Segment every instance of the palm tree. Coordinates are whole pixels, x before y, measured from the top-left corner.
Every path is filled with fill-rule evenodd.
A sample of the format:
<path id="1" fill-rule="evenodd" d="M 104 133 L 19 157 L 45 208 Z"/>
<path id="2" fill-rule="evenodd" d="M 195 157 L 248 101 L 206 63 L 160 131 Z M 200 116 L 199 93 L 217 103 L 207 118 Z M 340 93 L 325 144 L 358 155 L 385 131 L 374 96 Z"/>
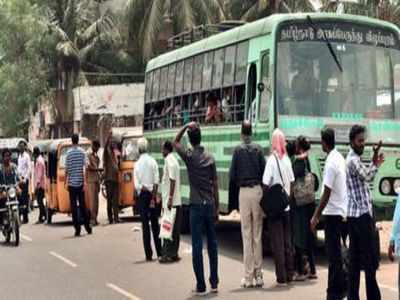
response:
<path id="1" fill-rule="evenodd" d="M 170 36 L 190 29 L 199 24 L 210 24 L 217 23 L 225 18 L 224 11 L 224 1 L 220 0 L 127 0 L 127 17 L 129 24 L 130 49 L 147 60 L 156 54 L 159 47 L 157 45 L 160 39 L 160 35 Z"/>
<path id="2" fill-rule="evenodd" d="M 55 65 L 58 91 L 64 91 L 65 99 L 65 110 L 64 119 L 71 121 L 73 110 L 73 100 L 72 89 L 77 85 L 87 83 L 87 80 L 80 71 L 85 68 L 103 70 L 103 68 L 90 60 L 90 56 L 96 51 L 100 49 L 118 48 L 121 44 L 121 37 L 114 20 L 114 16 L 108 11 L 100 13 L 100 2 L 93 0 L 86 0 L 82 1 L 72 0 L 53 0 L 47 2 L 44 6 L 45 13 L 44 24 L 48 29 L 55 42 L 56 63 Z"/>

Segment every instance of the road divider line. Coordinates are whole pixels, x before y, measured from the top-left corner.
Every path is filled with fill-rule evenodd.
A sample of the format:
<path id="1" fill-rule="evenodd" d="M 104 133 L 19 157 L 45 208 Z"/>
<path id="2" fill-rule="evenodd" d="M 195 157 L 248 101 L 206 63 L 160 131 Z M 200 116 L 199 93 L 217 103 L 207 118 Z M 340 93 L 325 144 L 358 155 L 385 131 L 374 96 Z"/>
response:
<path id="1" fill-rule="evenodd" d="M 22 239 L 26 241 L 31 242 L 33 241 L 31 237 L 30 239 L 30 237 L 23 234 L 20 234 L 21 238 Z"/>
<path id="2" fill-rule="evenodd" d="M 74 268 L 77 268 L 75 267 L 79 266 L 70 260 L 55 252 L 51 251 L 50 250 L 49 254 L 57 258 L 62 261 L 66 264 Z"/>
<path id="3" fill-rule="evenodd" d="M 114 284 L 110 283 L 107 283 L 106 286 L 111 289 L 120 294 L 124 296 L 128 299 L 135 300 L 139 300 L 141 299 L 132 294 L 119 287 Z"/>

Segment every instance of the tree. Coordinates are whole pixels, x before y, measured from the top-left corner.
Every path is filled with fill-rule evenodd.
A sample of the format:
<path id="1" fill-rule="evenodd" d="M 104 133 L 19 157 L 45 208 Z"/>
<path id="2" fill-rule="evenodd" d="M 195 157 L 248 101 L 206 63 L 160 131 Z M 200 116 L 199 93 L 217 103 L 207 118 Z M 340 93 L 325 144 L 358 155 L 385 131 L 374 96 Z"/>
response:
<path id="1" fill-rule="evenodd" d="M 140 56 L 146 61 L 157 53 L 159 48 L 158 43 L 160 35 L 164 33 L 167 35 L 180 33 L 191 28 L 196 25 L 201 24 L 214 24 L 219 22 L 224 16 L 223 2 L 219 0 L 127 0 L 127 17 L 129 29 L 130 47 L 131 51 Z"/>
<path id="2" fill-rule="evenodd" d="M 29 115 L 29 109 L 35 105 L 42 95 L 46 94 L 48 90 L 47 80 L 46 63 L 42 56 L 42 49 L 46 48 L 47 46 L 42 38 L 44 31 L 39 22 L 40 13 L 38 7 L 26 1 L 12 0 L 0 1 L 0 27 L 2 31 L 0 38 L 1 59 L 0 62 L 0 126 L 6 136 L 22 136 L 26 134 L 27 130 L 27 122 Z"/>

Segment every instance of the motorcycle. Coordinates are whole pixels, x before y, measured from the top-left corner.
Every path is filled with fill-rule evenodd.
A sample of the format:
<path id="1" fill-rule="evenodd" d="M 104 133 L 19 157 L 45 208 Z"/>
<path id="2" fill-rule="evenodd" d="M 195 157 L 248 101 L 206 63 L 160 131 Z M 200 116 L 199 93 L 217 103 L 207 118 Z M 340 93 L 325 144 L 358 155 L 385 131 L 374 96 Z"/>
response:
<path id="1" fill-rule="evenodd" d="M 0 194 L 6 193 L 6 198 L 0 200 L 1 201 L 5 202 L 5 204 L 0 210 L 0 214 L 2 215 L 0 225 L 0 230 L 3 234 L 5 238 L 6 243 L 12 243 L 16 248 L 19 244 L 20 240 L 20 229 L 19 206 L 17 197 L 16 186 L 14 185 L 2 185 L 0 188 Z"/>

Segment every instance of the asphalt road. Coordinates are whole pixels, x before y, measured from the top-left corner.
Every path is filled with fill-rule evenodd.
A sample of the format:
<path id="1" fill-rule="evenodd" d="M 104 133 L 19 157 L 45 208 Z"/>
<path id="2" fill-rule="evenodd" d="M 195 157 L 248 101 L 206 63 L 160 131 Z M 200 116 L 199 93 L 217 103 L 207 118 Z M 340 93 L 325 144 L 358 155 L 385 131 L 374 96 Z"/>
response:
<path id="1" fill-rule="evenodd" d="M 22 239 L 20 247 L 16 248 L 4 244 L 3 239 L 0 240 L 0 299 L 94 299 L 98 300 L 129 299 L 165 300 L 170 299 L 195 299 L 190 292 L 194 285 L 194 278 L 191 265 L 191 249 L 189 236 L 183 236 L 180 252 L 182 259 L 179 263 L 168 265 L 161 265 L 156 262 L 145 262 L 139 221 L 132 218 L 125 218 L 126 222 L 116 225 L 106 225 L 104 214 L 100 219 L 102 225 L 95 227 L 93 235 L 84 235 L 78 238 L 73 237 L 74 232 L 68 216 L 57 214 L 54 218 L 54 225 L 23 225 L 22 230 Z M 271 299 L 276 300 L 291 299 L 324 299 L 327 279 L 326 261 L 322 252 L 317 255 L 319 280 L 295 284 L 282 288 L 274 288 L 275 279 L 273 263 L 269 257 L 265 258 L 264 265 L 265 288 L 259 289 L 240 289 L 239 284 L 243 273 L 241 244 L 239 224 L 234 222 L 223 222 L 218 226 L 219 254 L 220 290 L 218 295 L 208 295 L 202 298 L 231 299 Z M 383 299 L 397 299 L 397 264 L 390 264 L 385 257 L 378 274 Z M 205 270 L 208 275 L 208 262 L 205 254 Z M 365 289 L 362 285 L 361 298 L 365 299 Z M 31 217 L 31 222 L 36 219 L 34 213 Z M 125 214 L 131 214 L 131 210 Z"/>

